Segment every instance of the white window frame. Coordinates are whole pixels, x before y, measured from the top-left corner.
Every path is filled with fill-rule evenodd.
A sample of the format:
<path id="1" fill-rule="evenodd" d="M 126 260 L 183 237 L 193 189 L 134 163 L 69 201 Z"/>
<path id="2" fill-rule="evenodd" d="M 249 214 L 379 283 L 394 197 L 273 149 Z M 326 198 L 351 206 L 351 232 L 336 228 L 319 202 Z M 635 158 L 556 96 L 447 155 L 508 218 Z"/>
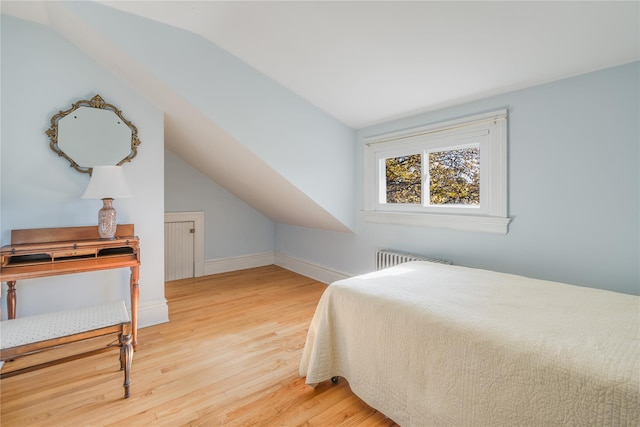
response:
<path id="1" fill-rule="evenodd" d="M 507 215 L 507 110 L 499 110 L 488 113 L 387 134 L 364 138 L 365 205 L 363 214 L 365 222 L 427 226 L 472 231 L 506 234 L 510 220 Z M 436 151 L 444 151 L 473 146 L 480 146 L 480 205 L 451 206 L 453 205 L 403 204 L 386 203 L 386 179 L 384 173 L 384 158 Z M 422 186 L 428 185 L 428 174 L 423 170 L 423 177 L 427 176 L 427 182 L 423 181 Z M 422 169 L 429 169 L 425 161 L 428 157 L 424 157 Z"/>

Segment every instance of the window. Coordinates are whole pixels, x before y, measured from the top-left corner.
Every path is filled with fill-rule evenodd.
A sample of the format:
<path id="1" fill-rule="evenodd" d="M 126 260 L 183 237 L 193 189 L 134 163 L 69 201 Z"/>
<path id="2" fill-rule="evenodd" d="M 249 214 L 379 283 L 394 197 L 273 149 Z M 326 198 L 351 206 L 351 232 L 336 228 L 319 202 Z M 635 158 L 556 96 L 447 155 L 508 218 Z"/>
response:
<path id="1" fill-rule="evenodd" d="M 507 233 L 509 220 L 507 216 L 506 109 L 486 114 L 365 139 L 365 220 L 371 222 L 393 223 L 439 227 L 499 233 Z"/>

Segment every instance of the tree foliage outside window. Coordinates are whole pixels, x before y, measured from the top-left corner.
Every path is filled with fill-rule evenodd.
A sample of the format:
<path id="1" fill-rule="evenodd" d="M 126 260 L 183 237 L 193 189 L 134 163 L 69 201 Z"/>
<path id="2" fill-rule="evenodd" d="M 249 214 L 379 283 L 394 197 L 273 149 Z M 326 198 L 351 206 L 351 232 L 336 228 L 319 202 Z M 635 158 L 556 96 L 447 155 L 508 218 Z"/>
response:
<path id="1" fill-rule="evenodd" d="M 429 153 L 429 176 L 430 204 L 435 205 L 455 204 L 460 205 L 478 205 L 480 201 L 480 151 L 478 147 L 434 152 Z"/>
<path id="2" fill-rule="evenodd" d="M 429 187 L 429 194 L 424 196 L 431 205 L 478 205 L 480 201 L 480 155 L 478 147 L 466 148 L 433 152 L 428 153 Z M 386 190 L 386 203 L 403 204 L 421 204 L 423 199 L 422 192 L 423 177 L 422 172 L 422 154 L 414 154 L 385 159 Z"/>
<path id="3" fill-rule="evenodd" d="M 385 159 L 386 185 L 386 203 L 421 204 L 422 200 L 421 194 L 422 190 L 422 158 L 421 154 L 415 154 L 413 155 L 403 156 Z"/>

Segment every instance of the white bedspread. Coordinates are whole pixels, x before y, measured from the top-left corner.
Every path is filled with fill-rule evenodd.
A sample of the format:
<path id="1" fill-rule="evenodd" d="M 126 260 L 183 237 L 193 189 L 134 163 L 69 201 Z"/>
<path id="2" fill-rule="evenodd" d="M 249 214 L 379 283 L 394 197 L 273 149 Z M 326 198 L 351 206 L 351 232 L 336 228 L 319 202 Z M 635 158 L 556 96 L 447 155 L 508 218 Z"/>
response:
<path id="1" fill-rule="evenodd" d="M 385 270 L 335 282 L 323 294 L 310 325 L 299 373 L 313 386 L 336 375 L 346 378 L 355 394 L 402 426 L 543 426 L 557 425 L 640 426 L 640 297 L 476 269 L 422 262 L 411 262 Z"/>

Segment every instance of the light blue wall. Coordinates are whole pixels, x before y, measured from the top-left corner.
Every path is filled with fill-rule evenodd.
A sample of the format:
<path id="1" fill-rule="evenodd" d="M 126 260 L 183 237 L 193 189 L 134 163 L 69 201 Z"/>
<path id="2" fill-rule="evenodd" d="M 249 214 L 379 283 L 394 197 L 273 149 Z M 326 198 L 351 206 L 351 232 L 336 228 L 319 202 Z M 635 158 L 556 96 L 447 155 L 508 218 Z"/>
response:
<path id="1" fill-rule="evenodd" d="M 270 220 L 199 172 L 169 151 L 165 149 L 165 212 L 201 211 L 205 213 L 205 261 L 245 255 L 250 255 L 273 251 L 275 244 L 275 224 Z"/>
<path id="2" fill-rule="evenodd" d="M 134 223 L 136 232 L 141 240 L 142 264 L 140 274 L 140 324 L 153 323 L 167 317 L 164 295 L 163 246 L 164 191 L 163 184 L 163 114 L 133 90 L 46 27 L 1 15 L 1 120 L 0 160 L 1 176 L 0 218 L 2 246 L 10 243 L 10 233 L 12 229 L 95 225 L 102 202 L 98 200 L 84 200 L 80 198 L 89 180 L 89 175 L 76 172 L 49 148 L 49 139 L 45 133 L 53 115 L 81 99 L 88 99 L 98 94 L 121 109 L 124 115 L 138 127 L 141 144 L 133 162 L 123 167 L 134 197 L 114 201 L 120 223 Z M 28 315 L 119 299 L 129 300 L 129 269 L 108 271 L 20 281 L 17 286 L 19 315 Z M 146 316 L 144 311 L 146 307 L 154 307 Z M 6 309 L 1 312 L 6 319 Z"/>
<path id="3" fill-rule="evenodd" d="M 354 235 L 277 224 L 275 228 L 275 251 L 352 275 L 372 270 L 375 249 L 388 247 L 441 257 L 459 264 L 639 294 L 640 183 L 639 168 L 640 64 L 635 63 L 359 130 L 356 141 L 345 137 L 355 132 L 330 120 L 329 131 L 322 131 L 324 114 L 308 113 L 315 118 L 302 129 L 320 137 L 312 145 L 326 138 L 328 153 L 344 153 L 344 157 L 325 156 L 310 150 L 306 169 L 296 162 L 306 155 L 298 140 L 276 136 L 297 104 L 285 95 L 273 96 L 286 106 L 273 105 L 278 114 L 264 121 L 247 121 L 241 105 L 234 106 L 230 95 L 223 99 L 234 108 L 216 118 L 230 130 L 246 133 L 252 149 L 274 162 L 279 162 L 303 182 L 328 180 L 330 189 L 349 187 L 329 202 L 346 216 L 356 217 Z M 115 202 L 122 222 L 134 222 L 143 243 L 141 298 L 149 303 L 163 298 L 163 231 L 163 141 L 162 114 L 132 90 L 48 29 L 2 16 L 2 77 L 1 216 L 2 244 L 8 243 L 10 229 L 93 224 L 98 202 L 78 199 L 88 179 L 69 168 L 49 150 L 45 132 L 51 115 L 80 97 L 92 97 L 96 92 L 115 102 L 140 129 L 141 145 L 139 157 L 125 168 L 137 197 Z M 513 220 L 509 233 L 503 236 L 469 232 L 364 223 L 359 216 L 363 203 L 362 137 L 497 109 L 509 108 L 509 213 Z M 243 218 L 235 218 L 231 228 L 247 227 L 256 241 L 238 239 L 236 232 L 208 237 L 206 259 L 262 252 L 274 247 L 271 222 L 217 187 L 205 188 L 208 180 L 168 154 L 167 185 L 193 179 L 198 193 L 186 198 L 177 187 L 167 190 L 167 210 L 202 210 L 214 212 L 212 230 L 231 212 L 242 212 Z M 97 286 L 87 287 L 85 278 L 24 282 L 18 309 L 26 314 L 48 311 L 52 307 L 126 295 L 126 284 L 115 289 L 107 284 L 114 281 L 106 272 L 89 278 Z M 248 68 L 235 70 L 248 82 L 262 81 L 257 72 Z M 252 85 L 256 97 L 241 93 L 247 103 L 275 88 Z M 216 205 L 197 208 L 197 198 L 214 196 Z M 185 49 L 184 45 L 150 46 L 149 50 Z M 255 111 L 268 111 L 271 105 L 267 102 Z M 173 34 L 184 42 L 192 36 Z M 269 135 L 254 141 L 249 135 Z M 117 279 L 124 282 L 126 274 L 120 274 Z"/>
<path id="4" fill-rule="evenodd" d="M 640 186 L 639 162 L 640 158 L 640 64 L 633 63 L 441 110 L 365 128 L 358 132 L 357 188 L 359 208 L 363 206 L 362 138 L 369 136 L 503 108 L 509 109 L 509 215 L 513 219 L 507 236 L 438 229 L 364 223 L 360 217 L 356 234 L 352 236 L 277 224 L 276 251 L 350 274 L 362 273 L 374 269 L 374 250 L 388 247 L 449 259 L 456 264 L 483 268 L 628 293 L 640 294 L 640 212 L 639 208 Z"/>
<path id="5" fill-rule="evenodd" d="M 355 190 L 353 130 L 209 41 L 195 34 L 89 2 L 68 2 L 69 6 L 94 27 L 103 33 L 210 119 L 263 160 L 276 171 L 348 227 L 353 228 L 355 224 L 354 206 Z M 330 167 L 332 174 L 325 173 Z"/>

